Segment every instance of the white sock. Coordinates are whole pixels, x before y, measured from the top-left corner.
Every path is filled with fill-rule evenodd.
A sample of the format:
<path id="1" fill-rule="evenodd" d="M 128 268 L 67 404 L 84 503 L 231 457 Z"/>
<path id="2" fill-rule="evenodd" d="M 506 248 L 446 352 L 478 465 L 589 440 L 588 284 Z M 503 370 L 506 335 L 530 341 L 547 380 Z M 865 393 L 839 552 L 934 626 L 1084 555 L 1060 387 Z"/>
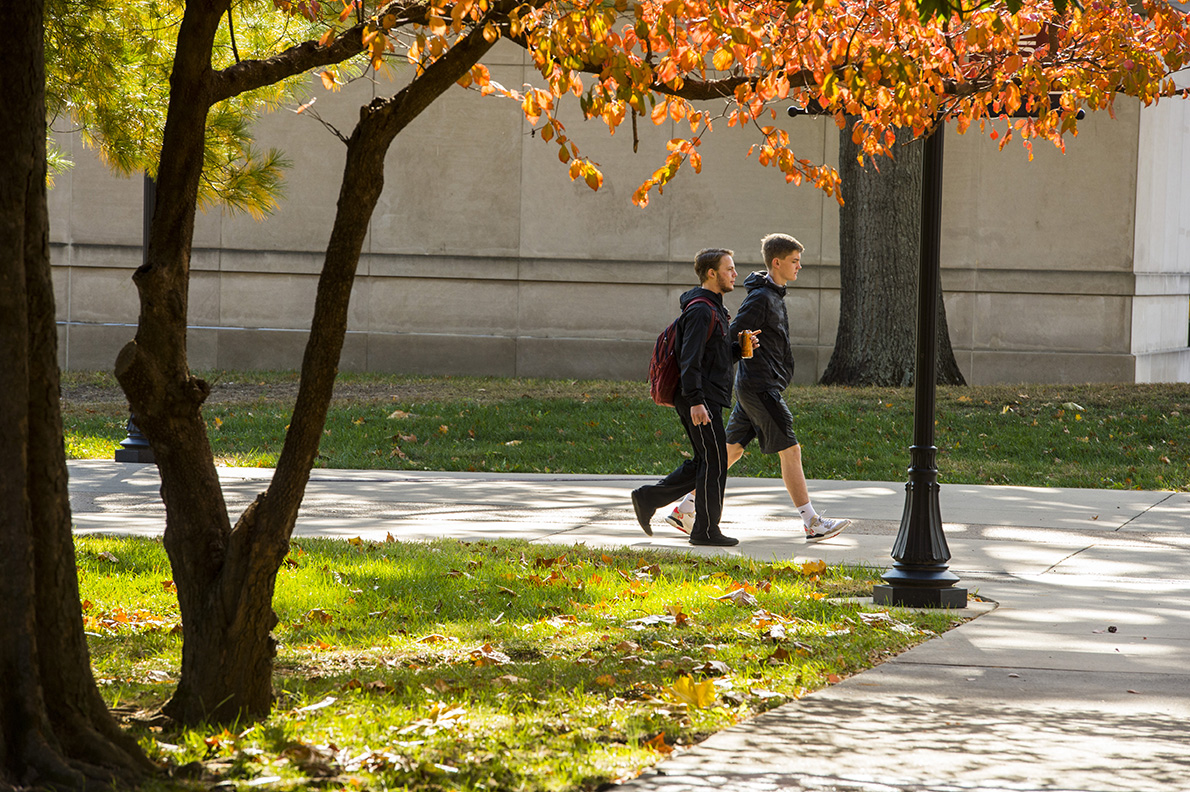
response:
<path id="1" fill-rule="evenodd" d="M 810 502 L 807 502 L 806 504 L 796 507 L 803 519 L 804 527 L 809 528 L 817 514 Z"/>
<path id="2" fill-rule="evenodd" d="M 683 514 L 693 514 L 695 511 L 695 502 L 693 493 L 688 493 L 682 501 L 677 506 L 678 511 Z"/>

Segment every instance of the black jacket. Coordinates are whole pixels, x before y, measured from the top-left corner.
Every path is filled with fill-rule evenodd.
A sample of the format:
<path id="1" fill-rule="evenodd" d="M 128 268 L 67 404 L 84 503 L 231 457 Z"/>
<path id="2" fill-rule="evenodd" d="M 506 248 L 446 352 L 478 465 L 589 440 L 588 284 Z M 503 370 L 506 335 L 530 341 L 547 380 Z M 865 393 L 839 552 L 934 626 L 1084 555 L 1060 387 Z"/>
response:
<path id="1" fill-rule="evenodd" d="M 760 347 L 751 359 L 741 359 L 736 380 L 736 388 L 757 392 L 774 389 L 784 390 L 793 379 L 794 365 L 789 336 L 788 316 L 785 301 L 786 287 L 774 284 L 763 270 L 749 274 L 744 283 L 747 293 L 730 328 L 731 337 L 735 338 L 741 330 L 761 330 Z"/>
<path id="2" fill-rule="evenodd" d="M 728 331 L 730 316 L 723 304 L 721 294 L 697 286 L 682 295 L 679 302 L 683 312 L 678 321 L 677 354 L 680 370 L 680 388 L 683 399 L 692 406 L 701 404 L 723 408 L 730 406 L 732 391 L 732 363 L 739 355 L 739 344 L 729 341 Z M 686 310 L 687 305 L 698 296 L 709 299 L 715 308 L 700 302 Z"/>

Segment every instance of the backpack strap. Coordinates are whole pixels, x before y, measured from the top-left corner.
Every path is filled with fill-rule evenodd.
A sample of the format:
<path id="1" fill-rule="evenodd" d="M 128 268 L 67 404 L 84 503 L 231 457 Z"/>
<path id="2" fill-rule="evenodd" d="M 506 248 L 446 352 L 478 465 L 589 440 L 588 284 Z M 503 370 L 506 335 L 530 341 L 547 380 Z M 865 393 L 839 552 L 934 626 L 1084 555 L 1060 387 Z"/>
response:
<path id="1" fill-rule="evenodd" d="M 703 297 L 696 297 L 691 300 L 683 310 L 683 314 L 687 310 L 694 304 L 700 302 L 712 307 L 712 321 L 708 329 L 707 341 L 711 338 L 715 327 L 719 320 L 718 313 L 714 304 L 709 298 Z"/>

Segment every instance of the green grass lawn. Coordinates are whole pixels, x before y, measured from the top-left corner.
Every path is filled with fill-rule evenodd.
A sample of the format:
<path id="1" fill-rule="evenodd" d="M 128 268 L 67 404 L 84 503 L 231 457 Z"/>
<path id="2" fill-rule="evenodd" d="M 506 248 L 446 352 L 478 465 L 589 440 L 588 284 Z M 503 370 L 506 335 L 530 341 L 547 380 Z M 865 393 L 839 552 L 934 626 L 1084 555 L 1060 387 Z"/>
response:
<path id="1" fill-rule="evenodd" d="M 170 790 L 208 788 L 217 781 L 245 788 L 375 790 L 596 790 L 628 777 L 736 722 L 856 673 L 959 623 L 956 613 L 877 609 L 857 603 L 879 579 L 879 570 L 650 551 L 446 541 L 419 543 L 306 540 L 296 543 L 280 571 L 274 606 L 278 614 L 277 704 L 267 720 L 235 727 L 177 729 L 138 717 L 164 704 L 176 683 L 181 649 L 177 603 L 162 545 L 150 540 L 79 537 L 78 552 L 85 621 L 100 689 L 153 757 L 196 777 L 153 782 Z M 651 404 L 644 383 L 341 375 L 317 460 L 321 467 L 662 475 L 689 452 L 673 411 Z M 936 421 L 940 479 L 945 482 L 1190 490 L 1190 385 L 940 388 Z M 792 387 L 786 392 L 811 478 L 904 481 L 912 432 L 912 389 Z M 214 452 L 222 464 L 273 466 L 282 443 L 297 385 L 295 373 L 210 373 L 214 388 L 204 411 Z M 62 387 L 68 455 L 110 459 L 125 432 L 126 402 L 109 375 L 66 373 Z M 752 452 L 732 470 L 733 475 L 778 477 L 776 458 Z"/>
<path id="2" fill-rule="evenodd" d="M 726 726 L 849 676 L 959 623 L 955 612 L 872 609 L 849 598 L 870 596 L 877 570 L 828 566 L 819 561 L 762 563 L 739 558 L 537 545 L 514 541 L 417 543 L 305 540 L 295 543 L 279 574 L 274 606 L 278 615 L 277 705 L 268 719 L 250 725 L 165 731 L 144 724 L 132 727 L 152 757 L 179 767 L 196 762 L 226 781 L 276 789 L 589 790 L 629 777 Z M 106 699 L 124 716 L 163 704 L 175 684 L 181 649 L 177 604 L 163 547 L 154 540 L 79 537 L 77 549 L 84 613 L 96 675 Z"/>
<path id="3" fill-rule="evenodd" d="M 661 475 L 672 469 L 687 451 L 687 442 L 672 411 L 652 404 L 643 383 L 342 375 L 321 445 L 320 466 L 331 468 L 415 469 Z M 943 483 L 1190 490 L 1190 385 L 1172 385 L 996 386 L 939 389 L 936 419 L 939 477 Z M 904 481 L 913 429 L 912 389 L 793 386 L 787 391 L 809 478 Z M 294 373 L 211 374 L 216 388 L 204 411 L 215 456 L 228 465 L 274 466 L 289 418 L 296 379 Z M 74 458 L 110 458 L 125 434 L 126 406 L 109 376 L 64 374 L 64 411 L 68 454 Z M 732 471 L 732 475 L 778 477 L 777 458 L 750 452 Z"/>

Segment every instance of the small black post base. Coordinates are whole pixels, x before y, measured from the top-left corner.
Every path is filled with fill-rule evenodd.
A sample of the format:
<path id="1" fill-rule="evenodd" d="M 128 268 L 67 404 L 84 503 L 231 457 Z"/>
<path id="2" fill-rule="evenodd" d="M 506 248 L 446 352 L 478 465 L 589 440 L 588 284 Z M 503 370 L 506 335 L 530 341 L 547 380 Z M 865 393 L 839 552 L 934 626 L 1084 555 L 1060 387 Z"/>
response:
<path id="1" fill-rule="evenodd" d="M 127 436 L 120 444 L 121 448 L 115 450 L 114 461 L 128 463 L 155 463 L 155 456 L 147 439 L 136 425 L 134 416 L 130 413 L 126 428 Z"/>
<path id="2" fill-rule="evenodd" d="M 939 608 L 962 609 L 967 607 L 967 589 L 954 587 L 936 588 L 925 588 L 918 586 L 876 585 L 873 589 L 873 600 L 876 605 L 924 608 Z"/>

